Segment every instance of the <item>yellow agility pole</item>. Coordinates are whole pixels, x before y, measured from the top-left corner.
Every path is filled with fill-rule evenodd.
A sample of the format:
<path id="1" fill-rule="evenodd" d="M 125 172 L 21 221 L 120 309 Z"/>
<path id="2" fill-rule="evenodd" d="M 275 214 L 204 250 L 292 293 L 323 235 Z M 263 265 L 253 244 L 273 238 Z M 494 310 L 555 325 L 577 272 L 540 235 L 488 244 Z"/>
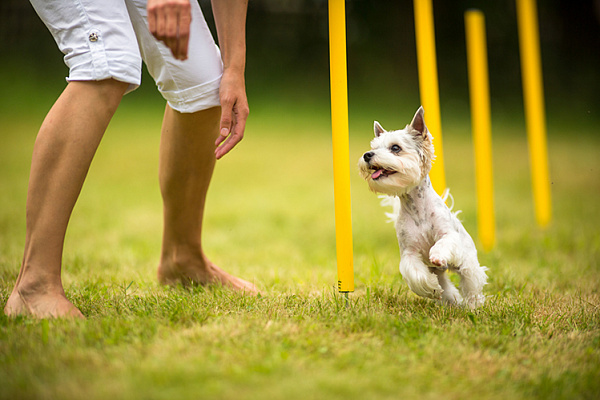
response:
<path id="1" fill-rule="evenodd" d="M 419 83 L 421 103 L 425 111 L 428 128 L 434 138 L 434 142 L 436 158 L 430 173 L 430 177 L 433 187 L 440 196 L 446 188 L 443 149 L 439 94 L 433 15 L 431 0 L 414 0 L 414 8 L 416 40 Z"/>
<path id="2" fill-rule="evenodd" d="M 347 293 L 354 291 L 353 252 L 351 210 L 349 143 L 348 108 L 347 79 L 346 48 L 345 4 L 344 0 L 329 0 L 330 81 L 331 89 L 331 102 L 332 124 L 334 187 L 336 247 L 337 255 L 338 291 Z"/>
<path id="3" fill-rule="evenodd" d="M 537 223 L 542 227 L 547 226 L 551 219 L 551 199 L 545 116 L 541 63 L 536 5 L 535 0 L 517 0 L 517 12 L 519 35 L 525 114 L 529 146 L 530 163 L 535 211 Z"/>
<path id="4" fill-rule="evenodd" d="M 483 13 L 478 10 L 470 10 L 465 13 L 465 24 L 467 48 L 468 70 L 471 110 L 472 126 L 474 144 L 478 229 L 479 237 L 484 249 L 488 251 L 493 248 L 495 241 L 495 223 L 493 185 L 492 149 L 489 84 L 485 27 L 485 21 Z"/>

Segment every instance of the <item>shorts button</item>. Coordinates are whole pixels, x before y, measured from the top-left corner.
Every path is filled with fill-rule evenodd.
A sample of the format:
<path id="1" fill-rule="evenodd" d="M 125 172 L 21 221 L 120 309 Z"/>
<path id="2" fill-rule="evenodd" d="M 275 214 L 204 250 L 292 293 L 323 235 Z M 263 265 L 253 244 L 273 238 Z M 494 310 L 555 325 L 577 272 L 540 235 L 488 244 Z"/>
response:
<path id="1" fill-rule="evenodd" d="M 89 41 L 92 42 L 96 42 L 98 39 L 99 38 L 97 33 L 94 32 L 89 35 Z"/>

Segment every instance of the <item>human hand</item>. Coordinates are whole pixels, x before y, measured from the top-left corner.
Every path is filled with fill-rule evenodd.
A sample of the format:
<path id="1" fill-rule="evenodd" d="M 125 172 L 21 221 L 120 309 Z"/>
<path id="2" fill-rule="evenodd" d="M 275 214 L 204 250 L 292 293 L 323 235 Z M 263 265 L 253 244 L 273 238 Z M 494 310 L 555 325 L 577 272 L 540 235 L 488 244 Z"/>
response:
<path id="1" fill-rule="evenodd" d="M 249 114 L 249 108 L 245 90 L 245 84 L 243 71 L 236 72 L 226 68 L 221 79 L 220 91 L 221 113 L 220 130 L 220 134 L 215 143 L 217 147 L 215 151 L 216 158 L 219 159 L 225 155 L 243 139 L 246 122 Z"/>
<path id="2" fill-rule="evenodd" d="M 164 43 L 171 51 L 174 57 L 179 60 L 186 60 L 187 56 L 191 18 L 191 11 L 190 0 L 148 0 L 147 5 L 148 21 L 149 29 L 153 36 Z"/>

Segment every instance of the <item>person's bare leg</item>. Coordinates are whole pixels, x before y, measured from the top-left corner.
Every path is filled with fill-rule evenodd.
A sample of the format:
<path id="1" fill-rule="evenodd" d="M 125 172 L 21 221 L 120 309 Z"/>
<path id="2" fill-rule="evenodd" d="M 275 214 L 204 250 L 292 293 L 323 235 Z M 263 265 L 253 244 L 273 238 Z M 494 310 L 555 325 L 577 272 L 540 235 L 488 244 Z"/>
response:
<path id="1" fill-rule="evenodd" d="M 159 178 L 164 205 L 164 227 L 161 259 L 158 271 L 158 278 L 161 283 L 170 285 L 183 284 L 219 284 L 250 293 L 258 292 L 253 284 L 228 274 L 210 262 L 203 252 L 201 243 L 202 225 L 206 196 L 215 163 L 215 141 L 219 133 L 220 107 L 189 114 L 180 113 L 167 106 L 164 117 L 161 141 Z"/>
<path id="2" fill-rule="evenodd" d="M 101 81 L 70 82 L 50 111 L 42 124 L 34 146 L 26 207 L 26 238 L 23 262 L 17 281 L 4 310 L 8 316 L 27 315 L 41 318 L 58 317 L 84 317 L 81 313 L 65 296 L 61 279 L 61 266 L 64 238 L 70 216 L 83 184 L 93 157 L 105 130 L 129 84 L 109 79 Z"/>

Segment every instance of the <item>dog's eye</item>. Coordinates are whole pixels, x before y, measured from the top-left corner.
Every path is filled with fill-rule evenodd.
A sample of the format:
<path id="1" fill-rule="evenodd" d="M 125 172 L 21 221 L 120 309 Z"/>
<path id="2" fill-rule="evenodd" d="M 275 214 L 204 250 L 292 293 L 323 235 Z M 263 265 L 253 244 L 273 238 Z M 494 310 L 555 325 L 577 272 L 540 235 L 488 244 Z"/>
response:
<path id="1" fill-rule="evenodd" d="M 395 144 L 391 146 L 390 149 L 392 152 L 397 153 L 401 151 L 402 151 L 402 149 L 399 145 Z"/>

